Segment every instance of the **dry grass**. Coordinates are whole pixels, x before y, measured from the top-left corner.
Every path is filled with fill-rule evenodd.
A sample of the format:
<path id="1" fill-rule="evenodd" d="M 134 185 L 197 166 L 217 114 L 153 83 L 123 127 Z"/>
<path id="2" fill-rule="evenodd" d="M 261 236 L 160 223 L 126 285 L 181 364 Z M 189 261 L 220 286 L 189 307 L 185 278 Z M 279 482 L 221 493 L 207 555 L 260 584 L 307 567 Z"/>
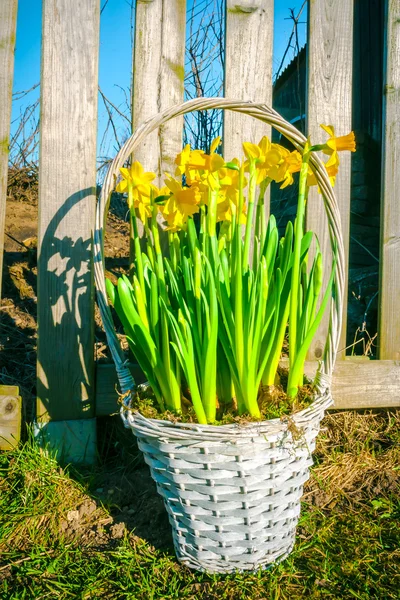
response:
<path id="1" fill-rule="evenodd" d="M 345 500 L 352 506 L 356 507 L 381 496 L 400 493 L 400 411 L 393 412 L 383 411 L 378 413 L 370 412 L 360 413 L 347 411 L 327 415 L 323 421 L 322 430 L 318 440 L 315 458 L 316 462 L 311 481 L 307 484 L 305 498 L 322 507 L 327 506 L 332 507 Z"/>
<path id="2" fill-rule="evenodd" d="M 400 581 L 400 530 L 399 469 L 400 411 L 393 413 L 335 413 L 325 418 L 316 451 L 316 463 L 306 489 L 295 549 L 288 559 L 264 573 L 214 576 L 191 572 L 177 563 L 172 550 L 166 515 L 131 435 L 121 435 L 122 425 L 117 418 L 102 421 L 103 457 L 98 469 L 89 472 L 63 471 L 50 456 L 29 442 L 17 450 L 0 455 L 0 597 L 15 600 L 22 598 L 56 598 L 162 600 L 295 600 L 305 598 L 337 600 L 357 599 L 397 600 Z"/>

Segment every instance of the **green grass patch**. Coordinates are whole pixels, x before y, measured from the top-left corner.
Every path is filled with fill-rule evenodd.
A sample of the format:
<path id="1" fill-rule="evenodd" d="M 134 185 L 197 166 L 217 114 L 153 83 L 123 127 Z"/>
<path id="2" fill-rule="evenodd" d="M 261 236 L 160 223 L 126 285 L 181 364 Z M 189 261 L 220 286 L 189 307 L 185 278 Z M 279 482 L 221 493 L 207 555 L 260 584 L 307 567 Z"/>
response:
<path id="1" fill-rule="evenodd" d="M 52 598 L 163 600 L 269 600 L 306 598 L 341 599 L 398 599 L 400 584 L 400 524 L 399 469 L 394 462 L 398 446 L 398 419 L 393 423 L 385 416 L 385 424 L 376 421 L 380 418 L 372 414 L 368 423 L 355 416 L 352 422 L 342 415 L 330 416 L 325 420 L 317 451 L 318 462 L 306 490 L 295 549 L 283 563 L 264 572 L 218 576 L 192 572 L 178 563 L 166 538 L 158 538 L 154 531 L 163 529 L 165 523 L 159 523 L 161 504 L 152 504 L 154 491 L 146 481 L 145 467 L 134 452 L 122 459 L 119 450 L 94 472 L 79 473 L 61 469 L 53 458 L 30 442 L 16 450 L 0 454 L 0 597 L 9 600 Z M 130 496 L 135 496 L 133 522 L 124 517 L 124 506 Z M 123 530 L 112 529 L 125 522 Z"/>

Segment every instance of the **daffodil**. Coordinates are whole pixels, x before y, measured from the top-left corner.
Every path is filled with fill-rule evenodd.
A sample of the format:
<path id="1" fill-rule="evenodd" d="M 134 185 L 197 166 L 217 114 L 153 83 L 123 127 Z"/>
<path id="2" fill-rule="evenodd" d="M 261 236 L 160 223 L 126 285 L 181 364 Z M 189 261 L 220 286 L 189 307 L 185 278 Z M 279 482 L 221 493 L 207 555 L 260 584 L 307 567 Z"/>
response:
<path id="1" fill-rule="evenodd" d="M 281 161 L 277 164 L 271 167 L 268 171 L 268 177 L 278 183 L 283 183 L 279 188 L 283 189 L 289 185 L 293 184 L 293 173 L 299 172 L 302 164 L 302 158 L 300 154 L 297 150 L 291 152 L 287 149 L 279 145 L 279 150 L 281 157 Z"/>
<path id="2" fill-rule="evenodd" d="M 337 164 L 332 164 L 334 165 L 327 166 L 325 165 L 332 187 L 334 187 L 335 183 L 336 176 L 338 172 L 338 168 Z M 309 166 L 309 168 L 307 178 L 307 186 L 311 187 L 312 186 L 317 185 L 317 180 L 315 175 Z M 319 186 L 318 187 L 318 192 L 321 193 Z"/>
<path id="3" fill-rule="evenodd" d="M 175 173 L 176 176 L 185 174 L 186 166 L 188 163 L 190 158 L 191 150 L 190 144 L 186 144 L 183 150 L 176 156 L 175 163 L 177 166 Z"/>
<path id="4" fill-rule="evenodd" d="M 143 166 L 136 160 L 129 168 L 120 168 L 122 179 L 116 187 L 116 191 L 122 193 L 128 193 L 128 205 L 131 210 L 134 208 L 138 209 L 140 219 L 144 222 L 151 215 L 150 194 L 152 186 L 151 182 L 155 179 L 156 174 L 152 172 L 144 172 Z"/>
<path id="5" fill-rule="evenodd" d="M 334 165 L 339 165 L 339 159 L 338 152 L 343 151 L 348 151 L 355 152 L 356 146 L 354 132 L 351 132 L 347 135 L 336 137 L 333 125 L 321 125 L 322 129 L 330 136 L 325 145 L 321 148 L 324 153 L 330 156 L 326 164 L 326 168 L 330 167 Z"/>
<path id="6" fill-rule="evenodd" d="M 201 199 L 201 195 L 198 188 L 194 186 L 190 187 L 182 186 L 182 184 L 174 179 L 171 178 L 164 181 L 171 194 L 165 204 L 160 206 L 160 210 L 167 223 L 167 230 L 176 231 L 182 228 L 185 224 L 188 218 L 199 211 L 199 204 Z"/>
<path id="7" fill-rule="evenodd" d="M 293 183 L 293 178 L 292 173 L 300 171 L 301 161 L 301 156 L 299 152 L 295 151 L 291 152 L 282 146 L 278 144 L 271 143 L 268 137 L 264 136 L 260 141 L 258 145 L 245 142 L 243 145 L 244 152 L 248 161 L 245 166 L 248 171 L 249 163 L 254 159 L 257 172 L 257 183 L 258 185 L 268 178 L 282 184 L 281 189 Z"/>
<path id="8" fill-rule="evenodd" d="M 217 171 L 223 167 L 225 161 L 222 156 L 215 152 L 221 141 L 219 136 L 212 141 L 210 148 L 210 155 L 200 150 L 192 150 L 188 155 L 188 150 L 182 152 L 178 162 L 178 170 L 182 173 L 184 167 L 187 183 L 191 185 L 197 182 L 208 186 L 214 190 L 218 188 L 218 180 Z"/>

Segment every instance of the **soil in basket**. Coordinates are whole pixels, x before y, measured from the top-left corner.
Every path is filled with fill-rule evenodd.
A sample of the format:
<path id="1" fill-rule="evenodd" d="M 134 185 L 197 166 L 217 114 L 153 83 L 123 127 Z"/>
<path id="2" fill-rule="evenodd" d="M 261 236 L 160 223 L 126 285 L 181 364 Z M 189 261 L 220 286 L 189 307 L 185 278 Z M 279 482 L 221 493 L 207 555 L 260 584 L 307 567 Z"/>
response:
<path id="1" fill-rule="evenodd" d="M 308 407 L 314 399 L 312 384 L 308 383 L 301 387 L 296 398 L 289 398 L 286 393 L 288 374 L 287 369 L 279 368 L 279 374 L 280 384 L 272 386 L 261 386 L 259 391 L 258 402 L 261 413 L 261 420 L 268 420 L 278 418 L 289 417 L 295 413 Z M 168 411 L 160 412 L 156 400 L 152 394 L 151 387 L 136 393 L 131 404 L 131 408 L 138 411 L 145 417 L 185 423 L 194 423 L 198 422 L 190 397 L 190 389 L 186 390 L 182 399 L 182 414 L 178 414 Z M 236 423 L 258 422 L 260 419 L 247 414 L 239 415 L 234 399 L 231 405 L 218 406 L 215 425 L 220 425 Z"/>

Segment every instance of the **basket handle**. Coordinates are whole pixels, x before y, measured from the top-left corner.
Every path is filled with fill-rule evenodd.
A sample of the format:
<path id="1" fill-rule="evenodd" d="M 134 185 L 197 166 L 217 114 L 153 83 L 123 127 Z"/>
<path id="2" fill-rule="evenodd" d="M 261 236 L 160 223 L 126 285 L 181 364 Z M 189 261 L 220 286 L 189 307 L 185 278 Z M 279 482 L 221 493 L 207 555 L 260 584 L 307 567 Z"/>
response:
<path id="1" fill-rule="evenodd" d="M 171 107 L 145 121 L 131 136 L 121 148 L 108 169 L 96 209 L 94 241 L 94 269 L 98 303 L 109 346 L 116 368 L 122 393 L 125 394 L 134 388 L 134 381 L 126 364 L 116 333 L 106 294 L 104 260 L 104 240 L 105 222 L 108 210 L 110 196 L 120 169 L 146 136 L 171 119 L 195 110 L 224 109 L 248 115 L 272 126 L 289 140 L 297 150 L 302 151 L 306 140 L 305 136 L 275 111 L 266 105 L 247 101 L 236 101 L 223 98 L 197 98 L 178 105 Z M 345 257 L 340 214 L 338 204 L 324 164 L 316 154 L 312 153 L 310 157 L 310 163 L 316 176 L 321 192 L 328 220 L 329 233 L 332 250 L 336 245 L 337 261 L 335 280 L 335 293 L 330 305 L 330 324 L 324 350 L 323 361 L 318 372 L 317 384 L 321 390 L 329 388 L 341 331 L 345 273 Z"/>

